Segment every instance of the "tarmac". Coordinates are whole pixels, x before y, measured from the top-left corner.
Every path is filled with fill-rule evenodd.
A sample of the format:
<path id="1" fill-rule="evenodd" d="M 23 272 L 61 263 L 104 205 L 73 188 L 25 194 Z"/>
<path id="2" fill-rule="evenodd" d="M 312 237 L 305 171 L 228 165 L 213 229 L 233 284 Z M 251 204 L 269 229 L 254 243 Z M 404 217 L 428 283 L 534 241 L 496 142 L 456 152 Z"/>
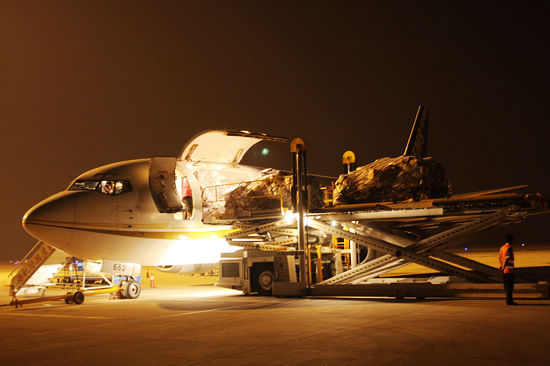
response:
<path id="1" fill-rule="evenodd" d="M 19 308 L 0 306 L 0 365 L 56 365 L 67 364 L 90 365 L 410 365 L 547 365 L 550 358 L 547 335 L 550 324 L 550 300 L 517 299 L 519 306 L 506 306 L 503 299 L 410 299 L 398 300 L 391 298 L 286 298 L 246 296 L 237 291 L 215 287 L 216 276 L 186 276 L 150 271 L 155 274 L 156 288 L 149 288 L 149 280 L 143 275 L 143 292 L 137 300 L 110 299 L 108 295 L 87 296 L 82 305 L 66 304 L 61 300 L 25 305 Z M 0 297 L 0 304 L 7 304 L 7 290 Z"/>

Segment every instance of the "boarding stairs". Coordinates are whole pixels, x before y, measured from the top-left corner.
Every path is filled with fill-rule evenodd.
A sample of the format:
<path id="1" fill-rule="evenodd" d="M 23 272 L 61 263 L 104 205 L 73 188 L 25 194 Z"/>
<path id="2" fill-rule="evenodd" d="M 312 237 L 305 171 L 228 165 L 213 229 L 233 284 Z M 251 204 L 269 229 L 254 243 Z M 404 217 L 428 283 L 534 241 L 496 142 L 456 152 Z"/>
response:
<path id="1" fill-rule="evenodd" d="M 7 276 L 11 278 L 10 287 L 10 296 L 13 297 L 20 295 L 26 295 L 43 293 L 47 287 L 53 285 L 52 280 L 66 264 L 68 260 L 67 254 L 54 248 L 47 244 L 39 241 L 35 245 L 13 271 Z"/>
<path id="2" fill-rule="evenodd" d="M 12 298 L 10 305 L 17 307 L 37 302 L 59 300 L 64 300 L 67 304 L 71 303 L 80 304 L 84 301 L 84 296 L 103 294 L 111 294 L 113 298 L 117 297 L 126 298 L 136 298 L 139 294 L 139 285 L 136 289 L 131 287 L 129 277 L 136 283 L 135 278 L 141 271 L 141 266 L 133 263 L 122 263 L 111 261 L 81 261 L 42 242 L 38 242 L 29 252 L 21 262 L 8 276 L 11 280 L 9 294 Z M 50 287 L 54 287 L 68 292 L 61 294 L 45 296 L 45 290 Z M 39 294 L 39 297 L 31 297 L 21 300 L 16 296 Z M 127 280 L 119 280 L 124 276 Z M 112 269 L 117 268 L 116 272 Z"/>

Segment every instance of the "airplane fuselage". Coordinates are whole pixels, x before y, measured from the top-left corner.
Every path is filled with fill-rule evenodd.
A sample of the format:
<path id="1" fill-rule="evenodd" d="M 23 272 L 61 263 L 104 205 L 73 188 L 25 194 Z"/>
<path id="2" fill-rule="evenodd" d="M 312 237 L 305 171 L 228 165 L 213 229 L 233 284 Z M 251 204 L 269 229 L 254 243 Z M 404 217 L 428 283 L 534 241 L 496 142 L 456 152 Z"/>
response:
<path id="1" fill-rule="evenodd" d="M 23 226 L 32 236 L 75 257 L 91 260 L 105 259 L 149 265 L 205 265 L 217 263 L 221 252 L 234 251 L 236 247 L 230 247 L 223 237 L 232 230 L 230 226 L 202 224 L 204 204 L 216 206 L 220 197 L 207 197 L 221 194 L 216 187 L 251 180 L 258 176 L 259 169 L 235 164 L 176 162 L 175 175 L 176 182 L 184 177 L 188 180 L 192 193 L 193 208 L 191 218 L 186 218 L 182 211 L 166 213 L 160 212 L 151 192 L 151 168 L 153 159 L 142 159 L 116 163 L 91 170 L 77 177 L 66 190 L 50 197 L 31 208 L 23 217 Z M 180 186 L 167 188 L 180 192 Z"/>

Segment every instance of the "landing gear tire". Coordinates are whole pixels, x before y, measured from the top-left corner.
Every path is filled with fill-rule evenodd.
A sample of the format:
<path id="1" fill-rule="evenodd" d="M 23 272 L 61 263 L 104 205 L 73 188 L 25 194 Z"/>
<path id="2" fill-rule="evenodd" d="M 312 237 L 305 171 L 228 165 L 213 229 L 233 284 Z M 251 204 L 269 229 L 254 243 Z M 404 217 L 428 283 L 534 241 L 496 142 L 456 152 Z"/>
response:
<path id="1" fill-rule="evenodd" d="M 125 281 L 121 284 L 122 288 L 121 293 L 122 298 L 133 299 L 134 299 L 138 298 L 141 292 L 141 288 L 139 283 L 135 280 L 133 279 L 129 279 L 131 280 Z"/>
<path id="2" fill-rule="evenodd" d="M 74 303 L 78 305 L 83 303 L 84 301 L 85 296 L 84 295 L 81 291 L 76 291 L 78 292 L 75 292 L 72 299 Z"/>

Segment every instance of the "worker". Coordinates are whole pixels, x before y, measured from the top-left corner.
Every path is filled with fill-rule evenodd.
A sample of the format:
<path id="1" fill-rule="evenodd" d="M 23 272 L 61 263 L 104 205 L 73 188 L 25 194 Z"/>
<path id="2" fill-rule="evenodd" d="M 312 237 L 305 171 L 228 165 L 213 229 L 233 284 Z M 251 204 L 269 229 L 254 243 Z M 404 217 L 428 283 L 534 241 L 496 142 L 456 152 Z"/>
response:
<path id="1" fill-rule="evenodd" d="M 185 219 L 190 219 L 192 215 L 193 208 L 193 204 L 192 193 L 187 177 L 183 177 L 182 186 L 182 192 L 183 202 L 185 206 Z"/>
<path id="2" fill-rule="evenodd" d="M 113 181 L 102 181 L 101 188 L 101 192 L 105 194 L 111 195 L 114 193 L 114 189 L 115 185 Z"/>
<path id="3" fill-rule="evenodd" d="M 506 234 L 505 239 L 505 244 L 500 247 L 499 255 L 500 269 L 502 274 L 504 287 L 506 298 L 506 305 L 518 305 L 513 301 L 514 275 L 514 255 L 512 246 L 514 237 L 512 234 Z"/>

